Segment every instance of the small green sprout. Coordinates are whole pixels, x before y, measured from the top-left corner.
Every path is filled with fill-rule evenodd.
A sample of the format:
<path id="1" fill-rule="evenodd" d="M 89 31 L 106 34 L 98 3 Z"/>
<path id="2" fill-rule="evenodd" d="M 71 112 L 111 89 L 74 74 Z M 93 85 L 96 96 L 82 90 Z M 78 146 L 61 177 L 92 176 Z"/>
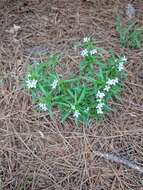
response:
<path id="1" fill-rule="evenodd" d="M 123 27 L 121 19 L 118 15 L 116 18 L 116 30 L 119 36 L 120 42 L 122 46 L 123 47 L 127 47 L 136 49 L 137 48 L 141 48 L 142 46 L 143 29 L 143 28 L 137 26 L 136 22 L 135 22 L 131 20 L 129 20 L 127 24 L 124 26 Z"/>

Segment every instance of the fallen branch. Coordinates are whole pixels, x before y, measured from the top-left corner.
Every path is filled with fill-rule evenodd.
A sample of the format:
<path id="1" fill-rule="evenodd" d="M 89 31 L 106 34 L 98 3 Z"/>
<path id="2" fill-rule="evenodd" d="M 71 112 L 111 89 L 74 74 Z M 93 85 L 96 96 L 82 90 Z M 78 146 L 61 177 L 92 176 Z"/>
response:
<path id="1" fill-rule="evenodd" d="M 138 172 L 143 173 L 143 167 L 138 166 L 137 164 L 133 163 L 132 162 L 128 160 L 115 155 L 110 153 L 102 153 L 98 151 L 92 151 L 95 155 L 110 161 L 113 162 L 115 162 L 119 164 L 124 164 L 122 165 L 128 166 L 128 167 L 138 171 Z"/>

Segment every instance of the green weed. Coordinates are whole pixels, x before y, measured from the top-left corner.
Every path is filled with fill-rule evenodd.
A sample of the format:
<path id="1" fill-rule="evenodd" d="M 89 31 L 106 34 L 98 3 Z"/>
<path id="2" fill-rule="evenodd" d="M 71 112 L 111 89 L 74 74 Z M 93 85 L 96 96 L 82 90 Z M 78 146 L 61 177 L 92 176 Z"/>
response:
<path id="1" fill-rule="evenodd" d="M 139 28 L 136 23 L 131 20 L 129 20 L 127 24 L 124 27 L 122 24 L 121 17 L 117 16 L 116 19 L 116 30 L 119 36 L 120 42 L 123 48 L 124 47 L 128 47 L 136 49 L 137 48 L 141 48 L 142 46 L 142 40 L 143 28 Z"/>
<path id="2" fill-rule="evenodd" d="M 60 60 L 59 55 L 51 55 L 47 61 L 34 65 L 30 66 L 24 82 L 26 87 L 29 91 L 32 96 L 33 102 L 36 107 L 39 111 L 48 111 L 48 112 L 52 119 L 54 119 L 54 109 L 59 110 L 61 117 L 61 122 L 64 122 L 67 118 L 71 118 L 71 117 L 75 119 L 76 124 L 82 123 L 87 126 L 90 120 L 91 119 L 95 119 L 98 121 L 103 118 L 103 115 L 107 112 L 112 110 L 109 103 L 112 99 L 120 99 L 119 94 L 122 90 L 122 80 L 125 77 L 124 64 L 126 60 L 125 56 L 117 56 L 114 52 L 110 51 L 108 52 L 101 48 L 95 47 L 94 43 L 88 38 L 84 38 L 81 53 L 82 59 L 77 68 L 78 72 L 77 74 L 69 76 L 69 79 L 64 79 L 62 75 L 56 71 L 56 67 Z"/>

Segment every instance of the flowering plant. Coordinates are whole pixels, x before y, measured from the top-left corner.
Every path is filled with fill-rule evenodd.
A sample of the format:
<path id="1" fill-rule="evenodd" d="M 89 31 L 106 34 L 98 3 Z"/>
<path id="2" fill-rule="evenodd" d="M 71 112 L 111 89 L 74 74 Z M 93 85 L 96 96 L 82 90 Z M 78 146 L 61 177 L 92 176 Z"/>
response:
<path id="1" fill-rule="evenodd" d="M 60 111 L 61 115 L 61 121 L 64 122 L 68 118 L 72 116 L 77 124 L 81 122 L 88 126 L 89 121 L 93 118 L 97 120 L 101 119 L 106 112 L 112 110 L 108 103 L 114 98 L 119 99 L 119 94 L 122 90 L 122 84 L 121 80 L 125 77 L 124 65 L 127 60 L 125 56 L 117 56 L 111 51 L 108 52 L 101 48 L 95 47 L 94 43 L 88 38 L 84 38 L 81 52 L 80 52 L 82 59 L 79 65 L 78 74 L 72 75 L 67 79 L 64 79 L 62 75 L 56 71 L 56 67 L 59 62 L 59 55 L 54 55 L 50 56 L 46 62 L 43 62 L 31 67 L 26 77 L 25 84 L 30 91 L 34 103 L 40 111 L 48 111 L 51 118 L 54 118 L 54 108 Z"/>

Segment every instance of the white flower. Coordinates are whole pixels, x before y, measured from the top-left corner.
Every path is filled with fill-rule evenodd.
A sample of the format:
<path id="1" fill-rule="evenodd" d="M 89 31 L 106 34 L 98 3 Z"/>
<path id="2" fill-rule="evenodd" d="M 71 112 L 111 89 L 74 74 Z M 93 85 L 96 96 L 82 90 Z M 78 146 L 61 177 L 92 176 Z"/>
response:
<path id="1" fill-rule="evenodd" d="M 46 104 L 40 103 L 39 102 L 39 106 L 43 111 L 47 111 L 47 107 Z"/>
<path id="2" fill-rule="evenodd" d="M 118 66 L 118 70 L 120 71 L 124 70 L 124 64 L 127 60 L 127 58 L 125 56 L 121 58 Z"/>
<path id="3" fill-rule="evenodd" d="M 125 56 L 121 58 L 121 62 L 126 62 L 127 60 L 127 58 Z"/>
<path id="4" fill-rule="evenodd" d="M 105 83 L 108 84 L 109 86 L 113 85 L 117 85 L 115 84 L 118 83 L 118 78 L 114 78 L 116 79 L 107 79 L 109 80 Z"/>
<path id="5" fill-rule="evenodd" d="M 98 104 L 97 104 L 96 108 L 98 109 L 102 109 L 105 104 L 101 102 Z"/>
<path id="6" fill-rule="evenodd" d="M 75 110 L 74 114 L 72 115 L 76 118 L 78 118 L 80 114 L 78 110 Z"/>
<path id="7" fill-rule="evenodd" d="M 108 84 L 109 86 L 112 85 L 113 85 L 113 80 L 111 79 L 107 79 L 109 80 L 105 83 Z"/>
<path id="8" fill-rule="evenodd" d="M 90 40 L 90 38 L 89 37 L 85 37 L 83 40 L 83 42 L 89 42 Z"/>
<path id="9" fill-rule="evenodd" d="M 97 113 L 99 114 L 103 114 L 103 110 L 100 108 L 101 109 L 97 109 Z"/>
<path id="10" fill-rule="evenodd" d="M 85 49 L 81 51 L 81 56 L 84 56 L 82 57 L 87 56 L 88 56 L 88 51 L 89 50 Z"/>
<path id="11" fill-rule="evenodd" d="M 118 78 L 115 78 L 113 82 L 113 85 L 117 85 L 115 84 L 119 82 Z"/>
<path id="12" fill-rule="evenodd" d="M 108 85 L 106 85 L 104 89 L 104 91 L 108 91 L 107 92 L 110 90 L 110 86 Z"/>
<path id="13" fill-rule="evenodd" d="M 99 102 L 101 103 L 97 104 L 96 109 L 97 107 L 97 113 L 99 114 L 103 114 L 103 110 L 102 109 L 105 104 L 103 102 Z"/>
<path id="14" fill-rule="evenodd" d="M 34 80 L 27 79 L 26 83 L 28 88 L 30 89 L 31 88 L 36 88 L 37 82 L 37 80 L 32 79 Z"/>
<path id="15" fill-rule="evenodd" d="M 104 99 L 102 98 L 106 95 L 102 92 L 100 92 L 99 89 L 96 95 L 97 98 Z"/>
<path id="16" fill-rule="evenodd" d="M 118 68 L 119 72 L 120 71 L 124 70 L 124 66 L 123 63 L 119 63 Z"/>
<path id="17" fill-rule="evenodd" d="M 97 53 L 97 51 L 98 50 L 94 49 L 90 51 L 90 55 L 93 55 Z"/>
<path id="18" fill-rule="evenodd" d="M 51 85 L 52 89 L 55 89 L 57 87 L 58 81 L 56 78 Z"/>

